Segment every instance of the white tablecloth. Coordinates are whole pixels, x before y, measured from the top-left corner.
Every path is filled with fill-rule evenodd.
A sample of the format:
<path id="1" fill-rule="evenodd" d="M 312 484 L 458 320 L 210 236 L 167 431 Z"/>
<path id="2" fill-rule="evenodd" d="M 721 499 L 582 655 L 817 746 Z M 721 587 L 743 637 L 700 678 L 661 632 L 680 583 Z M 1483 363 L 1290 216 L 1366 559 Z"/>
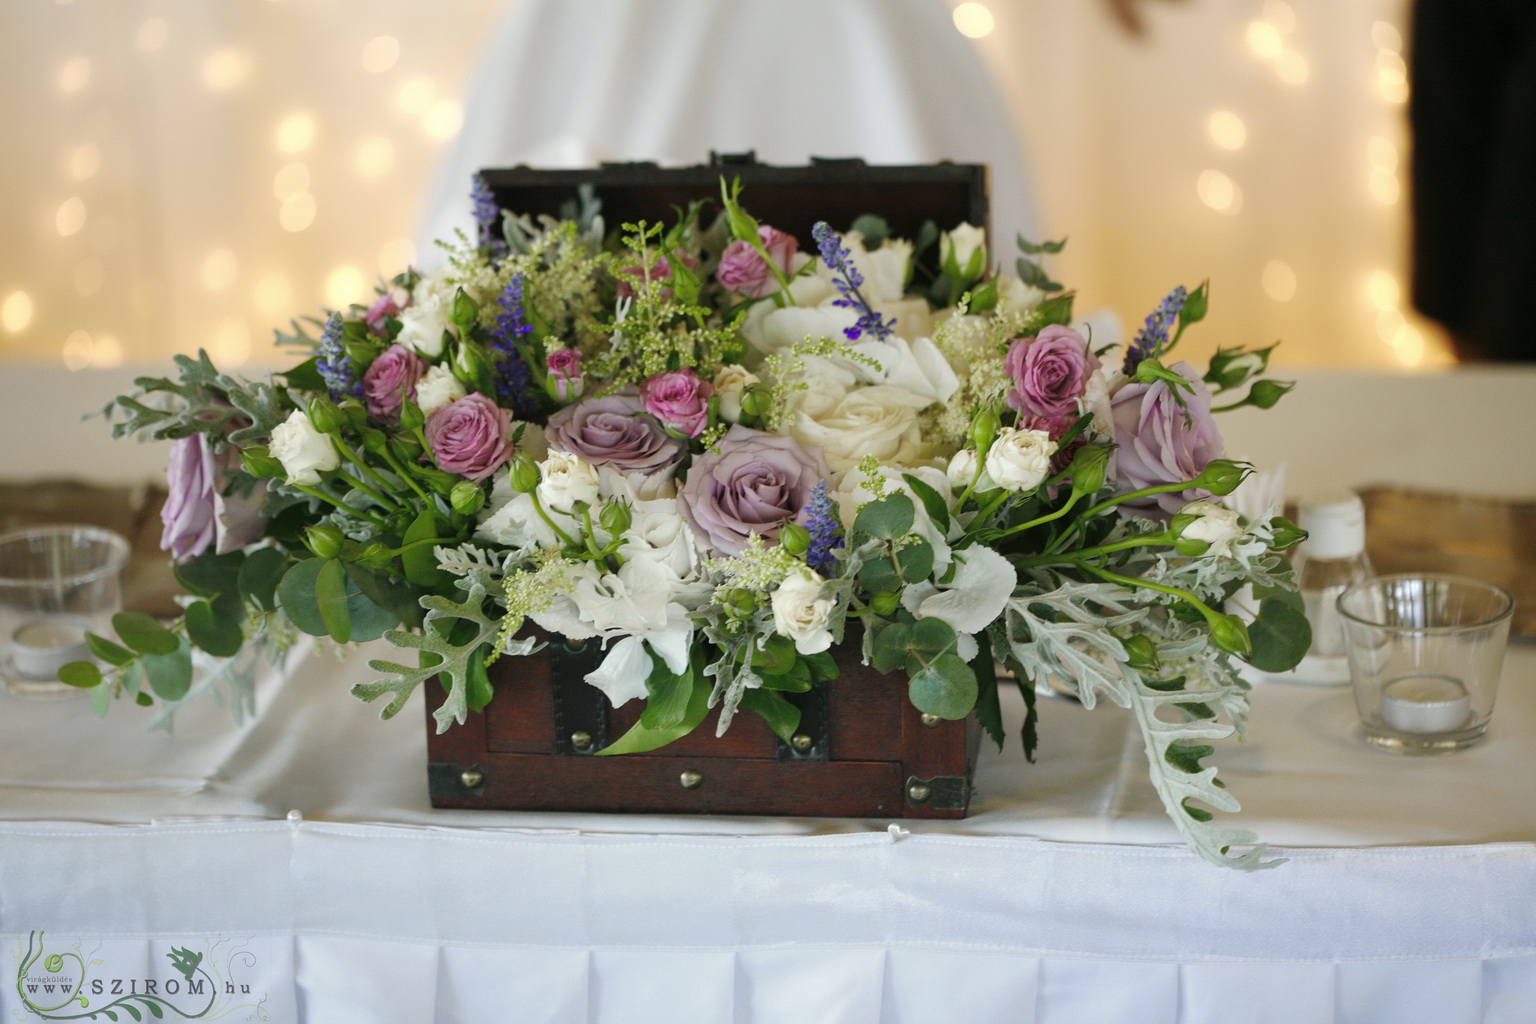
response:
<path id="1" fill-rule="evenodd" d="M 124 705 L 100 722 L 83 702 L 0 701 L 0 932 L 23 980 L 0 983 L 0 1013 L 24 1021 L 23 990 L 39 1006 L 87 971 L 84 1013 L 136 996 L 217 1002 L 207 1013 L 283 1021 L 808 1021 L 1231 1022 L 1502 1024 L 1536 1019 L 1536 650 L 1512 647 L 1489 740 L 1453 757 L 1414 760 L 1377 751 L 1359 741 L 1347 692 L 1272 684 L 1255 691 L 1249 743 L 1227 746 L 1215 759 L 1245 810 L 1235 819 L 1278 847 L 1286 865 L 1253 875 L 1216 870 L 1181 849 L 1145 778 L 1140 741 L 1123 711 L 1045 700 L 1039 764 L 984 748 L 973 816 L 959 823 L 867 821 L 446 812 L 428 807 L 420 707 L 384 724 L 345 692 L 367 669 L 317 652 L 261 683 L 259 717 L 238 730 L 212 705 L 185 714 L 174 737 L 136 731 L 146 712 Z M 1262 459 L 1282 451 L 1302 484 L 1433 483 L 1481 494 L 1536 494 L 1536 375 L 1515 373 L 1420 380 L 1353 375 L 1310 380 L 1287 416 L 1228 420 L 1230 450 Z M 39 378 L 0 378 L 0 421 L 38 415 Z M 11 448 L 0 476 L 44 475 L 91 461 Z M 111 385 L 81 380 L 86 409 Z"/>

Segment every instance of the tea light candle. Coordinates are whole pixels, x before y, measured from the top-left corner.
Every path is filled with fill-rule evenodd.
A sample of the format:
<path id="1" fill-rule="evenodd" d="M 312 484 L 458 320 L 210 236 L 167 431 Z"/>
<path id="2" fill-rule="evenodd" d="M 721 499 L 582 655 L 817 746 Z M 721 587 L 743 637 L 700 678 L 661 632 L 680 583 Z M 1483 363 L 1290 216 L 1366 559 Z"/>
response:
<path id="1" fill-rule="evenodd" d="M 1462 682 L 1449 676 L 1424 674 L 1399 677 L 1388 682 L 1382 687 L 1381 720 L 1390 728 L 1403 733 L 1434 734 L 1453 732 L 1466 725 L 1471 716 L 1470 696 Z"/>
<path id="2" fill-rule="evenodd" d="M 31 619 L 21 624 L 13 633 L 11 648 L 12 661 L 17 672 L 27 678 L 37 680 L 50 680 L 55 678 L 60 667 L 71 662 L 92 660 L 92 655 L 85 637 L 89 624 L 85 619 L 75 616 L 57 615 Z"/>

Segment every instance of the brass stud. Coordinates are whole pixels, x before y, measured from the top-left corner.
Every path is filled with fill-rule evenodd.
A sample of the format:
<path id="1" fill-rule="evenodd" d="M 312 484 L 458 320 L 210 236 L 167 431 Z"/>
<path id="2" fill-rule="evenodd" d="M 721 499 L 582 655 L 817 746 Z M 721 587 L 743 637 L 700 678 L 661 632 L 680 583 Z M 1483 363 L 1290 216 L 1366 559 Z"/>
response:
<path id="1" fill-rule="evenodd" d="M 942 720 L 940 717 L 931 713 L 922 713 L 920 717 L 920 721 L 923 726 L 927 728 L 935 728 L 939 726 Z"/>
<path id="2" fill-rule="evenodd" d="M 686 789 L 691 789 L 696 788 L 701 785 L 703 781 L 703 777 L 699 772 L 692 770 L 688 770 L 681 773 L 679 777 L 679 781 L 681 786 Z"/>
<path id="3" fill-rule="evenodd" d="M 593 739 L 590 733 L 583 731 L 576 731 L 571 734 L 570 738 L 570 742 L 573 748 L 579 751 L 585 751 L 590 749 L 593 744 Z"/>
<path id="4" fill-rule="evenodd" d="M 814 745 L 814 740 L 810 735 L 803 733 L 796 733 L 791 737 L 790 744 L 795 751 L 803 753 L 809 751 Z"/>
<path id="5" fill-rule="evenodd" d="M 467 789 L 475 789 L 480 787 L 483 783 L 485 778 L 482 772 L 472 769 L 463 772 L 460 777 L 461 784 Z"/>
<path id="6" fill-rule="evenodd" d="M 914 803 L 923 803 L 927 801 L 931 794 L 931 790 L 929 786 L 920 782 L 914 782 L 908 787 L 907 792 L 908 798 Z"/>

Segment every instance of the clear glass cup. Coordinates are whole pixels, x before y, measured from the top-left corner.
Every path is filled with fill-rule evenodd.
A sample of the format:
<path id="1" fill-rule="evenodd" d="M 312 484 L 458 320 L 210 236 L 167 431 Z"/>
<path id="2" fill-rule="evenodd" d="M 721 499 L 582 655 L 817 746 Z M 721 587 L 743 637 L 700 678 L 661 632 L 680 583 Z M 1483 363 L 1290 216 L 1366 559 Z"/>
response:
<path id="1" fill-rule="evenodd" d="M 1410 754 L 1442 754 L 1466 748 L 1482 740 L 1493 711 L 1514 604 L 1511 594 L 1497 586 L 1469 577 L 1429 573 L 1406 573 L 1371 578 L 1344 591 L 1338 602 L 1355 701 L 1368 743 L 1385 749 Z"/>
<path id="2" fill-rule="evenodd" d="M 92 659 L 85 638 L 86 631 L 111 636 L 110 619 L 122 606 L 122 574 L 130 553 L 129 541 L 113 531 L 85 525 L 50 525 L 17 530 L 0 535 L 0 675 L 10 693 L 34 697 L 63 697 L 86 692 L 57 681 L 57 670 L 68 662 Z"/>

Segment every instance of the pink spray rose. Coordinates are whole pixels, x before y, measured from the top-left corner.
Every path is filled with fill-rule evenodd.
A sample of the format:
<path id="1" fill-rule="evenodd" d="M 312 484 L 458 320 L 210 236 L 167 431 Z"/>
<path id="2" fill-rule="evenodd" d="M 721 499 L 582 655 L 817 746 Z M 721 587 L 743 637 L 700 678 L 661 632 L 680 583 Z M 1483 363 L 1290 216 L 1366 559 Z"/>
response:
<path id="1" fill-rule="evenodd" d="M 368 415 L 379 422 L 390 423 L 397 421 L 405 398 L 416 401 L 416 384 L 430 367 L 429 363 L 404 346 L 396 344 L 385 350 L 370 365 L 363 377 L 363 394 Z"/>
<path id="2" fill-rule="evenodd" d="M 409 302 L 409 296 L 401 290 L 392 289 L 379 296 L 363 317 L 371 333 L 384 334 L 385 318 L 397 316 Z"/>
<path id="3" fill-rule="evenodd" d="M 646 410 L 667 426 L 690 437 L 697 437 L 708 424 L 708 400 L 713 394 L 713 385 L 699 378 L 692 368 L 657 374 L 645 381 L 640 389 Z"/>
<path id="4" fill-rule="evenodd" d="M 1007 397 L 1008 405 L 1019 412 L 1021 425 L 1046 430 L 1055 441 L 1067 432 L 1079 416 L 1078 400 L 1084 393 L 1092 375 L 1102 364 L 1089 350 L 1085 339 L 1070 327 L 1052 325 L 1044 328 L 1033 338 L 1015 339 L 1006 356 L 1005 369 L 1014 386 Z"/>
<path id="5" fill-rule="evenodd" d="M 777 281 L 761 254 L 747 242 L 735 239 L 724 249 L 716 273 L 716 278 L 722 286 L 752 298 L 762 298 L 772 293 L 777 287 Z M 795 237 L 766 225 L 759 225 L 758 236 L 772 263 L 781 273 L 788 274 L 799 246 Z"/>
<path id="6" fill-rule="evenodd" d="M 584 388 L 580 351 L 573 348 L 565 348 L 550 352 L 546 359 L 547 377 L 547 389 L 554 399 L 561 402 L 568 402 L 580 397 Z"/>
<path id="7" fill-rule="evenodd" d="M 1197 372 L 1186 363 L 1178 362 L 1168 368 L 1193 383 L 1193 391 L 1179 389 L 1182 406 L 1168 383 L 1127 383 L 1112 398 L 1112 412 L 1117 448 L 1115 454 L 1117 489 L 1121 493 L 1193 479 L 1204 471 L 1209 462 L 1223 456 L 1223 442 L 1211 412 L 1211 395 Z M 1125 504 L 1159 517 L 1171 516 L 1186 502 L 1211 497 L 1207 491 L 1192 489 L 1133 500 Z"/>
<path id="8" fill-rule="evenodd" d="M 171 552 L 176 561 L 185 562 L 203 553 L 212 542 L 218 555 L 234 551 L 261 538 L 266 521 L 258 511 L 265 496 L 266 482 L 260 482 L 246 495 L 224 495 L 228 483 L 227 474 L 240 465 L 238 451 L 234 446 L 217 456 L 211 449 L 204 435 L 198 434 L 173 442 L 168 469 L 168 496 L 161 512 L 163 527 L 161 548 Z"/>
<path id="9" fill-rule="evenodd" d="M 482 481 L 507 462 L 513 452 L 510 411 L 499 407 L 488 397 L 479 393 L 472 393 L 437 409 L 428 418 L 425 425 L 425 436 L 437 465 L 441 470 L 459 474 L 473 481 Z"/>
<path id="10" fill-rule="evenodd" d="M 739 425 L 733 426 L 713 453 L 708 451 L 694 459 L 678 496 L 678 506 L 704 547 L 720 555 L 739 555 L 749 535 L 758 534 L 769 540 L 775 540 L 783 523 L 795 517 L 806 506 L 817 483 L 827 478 L 828 470 L 820 449 L 804 447 L 790 437 L 759 432 Z"/>

